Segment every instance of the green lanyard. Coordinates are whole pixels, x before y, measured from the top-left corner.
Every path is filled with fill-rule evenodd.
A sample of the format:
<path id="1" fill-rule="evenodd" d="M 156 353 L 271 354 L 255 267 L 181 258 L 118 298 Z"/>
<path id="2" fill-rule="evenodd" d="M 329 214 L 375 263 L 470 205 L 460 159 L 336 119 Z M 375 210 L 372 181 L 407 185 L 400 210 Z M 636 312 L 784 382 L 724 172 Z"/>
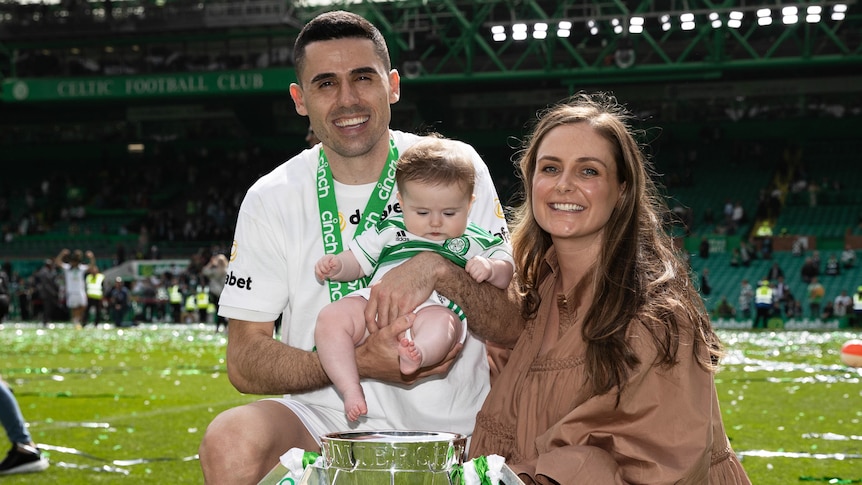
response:
<path id="1" fill-rule="evenodd" d="M 338 254 L 344 250 L 342 239 L 341 228 L 331 169 L 322 146 L 319 152 L 319 163 L 317 171 L 317 188 L 319 212 L 325 254 Z M 398 151 L 395 145 L 394 139 L 390 138 L 390 149 L 387 163 L 382 172 L 374 190 L 367 203 L 353 237 L 374 226 L 378 223 L 394 189 L 395 182 L 396 162 L 398 158 Z M 351 282 L 327 281 L 331 301 L 335 301 L 355 290 L 367 286 L 368 278 L 364 278 Z"/>

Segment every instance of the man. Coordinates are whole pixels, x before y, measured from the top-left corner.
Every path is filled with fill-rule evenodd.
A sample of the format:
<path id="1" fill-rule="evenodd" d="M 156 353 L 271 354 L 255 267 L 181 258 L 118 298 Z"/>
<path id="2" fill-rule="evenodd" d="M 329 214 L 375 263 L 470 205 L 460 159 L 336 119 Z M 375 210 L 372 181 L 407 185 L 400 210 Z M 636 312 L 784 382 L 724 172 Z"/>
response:
<path id="1" fill-rule="evenodd" d="M 36 293 L 41 303 L 41 317 L 43 326 L 45 326 L 55 318 L 59 307 L 59 286 L 56 280 L 57 274 L 54 268 L 54 260 L 49 258 L 45 260 L 43 266 L 34 275 L 34 284 L 36 289 Z"/>
<path id="2" fill-rule="evenodd" d="M 73 252 L 65 248 L 55 257 L 55 266 L 61 269 L 64 277 L 65 303 L 70 312 L 71 320 L 77 328 L 81 328 L 84 321 L 85 313 L 87 309 L 87 296 L 85 278 L 90 266 L 96 265 L 94 253 L 88 250 L 86 254 L 90 264 L 83 263 L 84 252 L 77 250 Z"/>
<path id="3" fill-rule="evenodd" d="M 439 257 L 419 255 L 397 267 L 373 287 L 365 313 L 371 334 L 356 350 L 357 365 L 364 382 L 369 413 L 358 423 L 348 423 L 341 402 L 313 351 L 314 322 L 321 307 L 360 286 L 357 282 L 317 284 L 312 265 L 322 254 L 340 251 L 358 233 L 400 208 L 394 197 L 394 166 L 397 156 L 421 137 L 389 130 L 390 106 L 400 98 L 400 76 L 390 65 L 387 47 L 379 31 L 361 17 L 344 12 L 328 12 L 313 19 L 298 36 L 294 50 L 297 80 L 289 89 L 299 115 L 307 116 L 322 145 L 304 151 L 256 182 L 246 195 L 239 213 L 219 314 L 229 318 L 227 364 L 230 381 L 241 393 L 286 394 L 283 399 L 262 400 L 223 412 L 209 425 L 199 452 L 206 483 L 257 483 L 278 461 L 278 457 L 292 447 L 317 451 L 321 434 L 343 430 L 416 429 L 471 433 L 477 412 L 489 388 L 489 365 L 483 343 L 471 335 L 439 365 L 405 377 L 398 372 L 398 337 L 411 325 L 412 310 L 429 296 L 434 285 L 463 308 L 469 321 L 492 317 L 495 299 L 505 294 L 488 284 L 475 284 L 461 267 L 455 270 Z M 473 149 L 468 146 L 477 172 L 474 206 L 470 214 L 475 223 L 508 240 L 508 229 L 487 168 Z M 274 321 L 283 312 L 282 342 L 273 339 Z"/>
<path id="4" fill-rule="evenodd" d="M 102 309 L 104 292 L 103 287 L 105 276 L 99 269 L 97 265 L 91 265 L 85 277 L 87 301 L 87 305 L 84 317 L 81 325 L 85 327 L 89 319 L 90 308 L 94 309 L 94 326 L 98 326 L 101 322 L 102 316 Z"/>
<path id="5" fill-rule="evenodd" d="M 773 295 L 774 293 L 768 280 L 762 280 L 759 285 L 755 293 L 755 298 L 756 316 L 752 328 L 756 329 L 761 328 L 767 328 L 769 319 L 772 314 L 772 310 L 774 303 Z"/>
<path id="6" fill-rule="evenodd" d="M 851 327 L 862 327 L 862 286 L 859 286 L 854 294 L 852 299 L 853 317 Z"/>
<path id="7" fill-rule="evenodd" d="M 121 277 L 115 277 L 114 286 L 108 292 L 106 296 L 108 300 L 110 309 L 110 317 L 117 328 L 128 326 L 125 319 L 127 315 L 131 301 L 131 294 L 129 290 L 125 285 Z"/>
<path id="8" fill-rule="evenodd" d="M 210 294 L 210 302 L 218 306 L 218 301 L 225 285 L 225 280 L 227 273 L 228 262 L 227 257 L 223 254 L 219 253 L 212 256 L 209 262 L 202 270 L 202 274 L 208 278 L 208 286 Z M 216 332 L 218 332 L 221 326 L 227 326 L 227 318 L 220 316 L 216 316 Z"/>

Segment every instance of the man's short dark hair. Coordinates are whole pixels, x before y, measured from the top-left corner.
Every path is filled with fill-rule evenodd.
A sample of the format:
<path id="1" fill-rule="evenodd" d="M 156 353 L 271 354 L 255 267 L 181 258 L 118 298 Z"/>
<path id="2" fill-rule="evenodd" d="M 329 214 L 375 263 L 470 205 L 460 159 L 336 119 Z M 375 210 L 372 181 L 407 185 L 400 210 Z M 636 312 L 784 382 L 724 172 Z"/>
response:
<path id="1" fill-rule="evenodd" d="M 314 18 L 305 25 L 295 41 L 293 55 L 298 78 L 304 66 L 306 47 L 313 42 L 349 38 L 356 38 L 367 39 L 373 42 L 376 53 L 383 63 L 387 72 L 392 68 L 386 43 L 380 31 L 366 19 L 358 15 L 348 12 L 339 10 L 324 13 Z"/>

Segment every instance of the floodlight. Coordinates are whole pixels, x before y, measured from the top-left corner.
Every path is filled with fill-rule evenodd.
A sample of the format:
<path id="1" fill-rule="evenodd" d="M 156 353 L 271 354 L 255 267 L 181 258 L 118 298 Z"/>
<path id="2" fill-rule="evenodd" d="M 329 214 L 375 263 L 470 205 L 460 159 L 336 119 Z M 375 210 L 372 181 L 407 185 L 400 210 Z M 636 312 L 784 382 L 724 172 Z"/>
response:
<path id="1" fill-rule="evenodd" d="M 728 27 L 737 29 L 741 27 L 741 23 L 743 19 L 744 15 L 742 11 L 731 11 L 729 15 Z"/>
<path id="2" fill-rule="evenodd" d="M 806 22 L 811 23 L 818 23 L 821 19 L 822 7 L 818 5 L 812 5 L 807 7 Z"/>
<path id="3" fill-rule="evenodd" d="M 671 24 L 670 22 L 671 18 L 669 14 L 663 14 L 660 18 L 661 26 L 662 30 L 666 32 L 671 29 Z"/>
<path id="4" fill-rule="evenodd" d="M 835 21 L 839 21 L 844 20 L 846 14 L 847 8 L 847 4 L 835 4 L 833 8 L 831 19 Z"/>
<path id="5" fill-rule="evenodd" d="M 533 33 L 533 39 L 545 39 L 547 36 L 548 24 L 543 22 L 538 22 L 532 27 L 534 28 Z"/>
<path id="6" fill-rule="evenodd" d="M 527 37 L 527 28 L 526 24 L 521 23 L 517 23 L 512 26 L 512 36 L 513 40 L 525 40 Z"/>
<path id="7" fill-rule="evenodd" d="M 772 21 L 771 10 L 767 8 L 757 10 L 758 21 L 758 25 L 763 26 L 771 25 Z"/>
<path id="8" fill-rule="evenodd" d="M 681 26 L 682 30 L 686 30 L 686 31 L 695 29 L 696 26 L 695 21 L 695 17 L 693 13 L 687 12 L 680 15 Z"/>
<path id="9" fill-rule="evenodd" d="M 716 12 L 711 12 L 709 15 L 709 19 L 713 28 L 719 28 L 722 26 L 722 22 L 718 13 Z"/>

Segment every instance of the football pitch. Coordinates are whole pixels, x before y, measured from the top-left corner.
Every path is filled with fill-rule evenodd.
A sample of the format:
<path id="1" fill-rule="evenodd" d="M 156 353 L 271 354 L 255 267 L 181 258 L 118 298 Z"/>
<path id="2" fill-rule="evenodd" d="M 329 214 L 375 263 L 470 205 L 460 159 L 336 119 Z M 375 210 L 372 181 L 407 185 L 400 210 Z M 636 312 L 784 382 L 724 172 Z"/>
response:
<path id="1" fill-rule="evenodd" d="M 107 326 L 77 330 L 70 324 L 55 324 L 45 328 L 39 324 L 6 322 L 0 326 L 0 374 L 12 386 L 33 437 L 51 461 L 51 468 L 41 473 L 0 477 L 3 484 L 195 484 L 203 482 L 197 457 L 198 446 L 208 423 L 222 410 L 260 398 L 237 392 L 228 382 L 225 364 L 226 335 L 215 332 L 213 325 L 148 325 L 119 329 Z M 754 485 L 805 483 L 861 483 L 862 477 L 862 370 L 845 366 L 839 358 L 841 345 L 848 340 L 862 338 L 860 332 L 761 331 L 719 330 L 728 351 L 716 380 L 727 432 Z M 0 450 L 4 455 L 10 445 L 4 434 L 0 436 Z"/>

